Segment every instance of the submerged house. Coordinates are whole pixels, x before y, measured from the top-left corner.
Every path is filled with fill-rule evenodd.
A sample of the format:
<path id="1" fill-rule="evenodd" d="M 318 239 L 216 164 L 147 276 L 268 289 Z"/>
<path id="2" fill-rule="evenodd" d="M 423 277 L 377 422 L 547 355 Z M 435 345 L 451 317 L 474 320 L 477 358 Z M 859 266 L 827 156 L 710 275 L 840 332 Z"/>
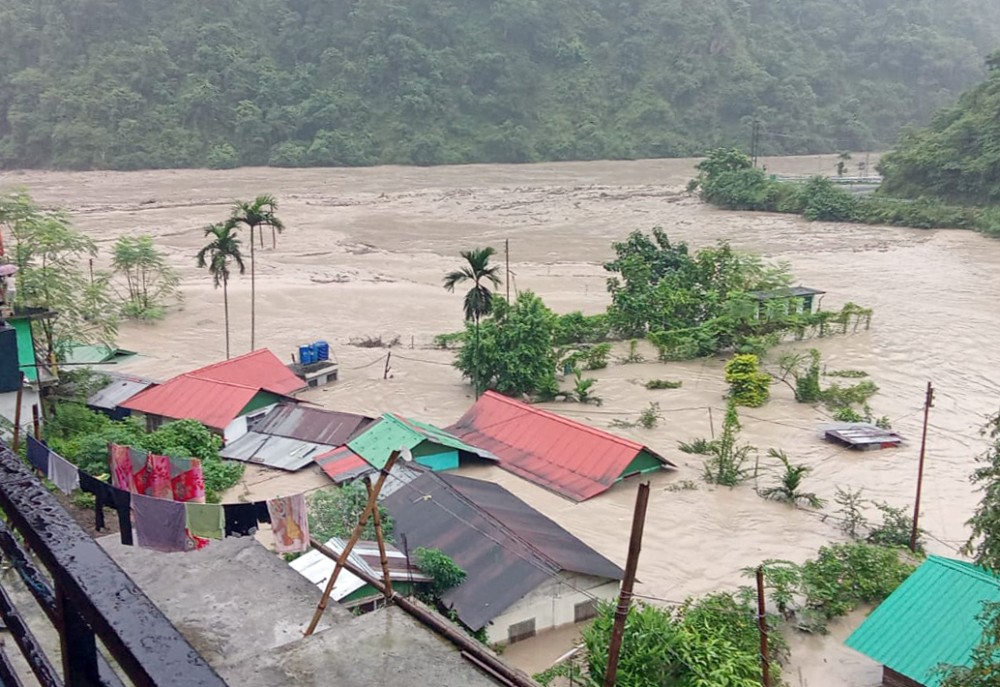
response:
<path id="1" fill-rule="evenodd" d="M 340 571 L 331 593 L 332 599 L 349 609 L 357 609 L 362 612 L 369 611 L 384 605 L 384 597 L 381 592 L 345 568 Z M 409 556 L 390 543 L 385 543 L 388 570 L 393 591 L 408 596 L 432 582 L 432 578 L 422 572 Z M 291 567 L 324 591 L 335 568 L 335 561 L 317 550 L 311 550 L 289 563 Z M 384 576 L 381 564 L 381 557 L 377 542 L 361 540 L 356 543 L 348 557 L 349 562 L 375 579 L 382 580 Z M 346 546 L 345 540 L 334 537 L 325 543 L 326 548 L 339 556 Z"/>
<path id="2" fill-rule="evenodd" d="M 373 418 L 357 414 L 327 410 L 299 404 L 283 403 L 273 407 L 264 414 L 251 421 L 246 434 L 225 446 L 220 453 L 220 457 L 291 471 L 298 470 L 314 463 L 316 457 L 348 441 L 374 422 Z"/>
<path id="3" fill-rule="evenodd" d="M 295 402 L 289 395 L 304 388 L 304 382 L 295 375 L 268 350 L 262 349 L 231 359 L 179 375 L 161 384 L 154 385 L 123 402 L 120 407 L 145 416 L 150 431 L 167 421 L 185 419 L 197 420 L 222 436 L 227 443 L 247 434 L 250 421 L 264 415 L 280 401 Z"/>
<path id="4" fill-rule="evenodd" d="M 983 602 L 1000 602 L 1000 579 L 983 568 L 961 561 L 935 556 L 931 556 L 884 601 L 867 618 L 845 641 L 848 646 L 882 664 L 882 684 L 888 687 L 939 687 L 942 677 L 937 668 L 942 665 L 969 665 L 971 653 L 982 637 L 983 627 L 976 617 L 983 611 Z"/>
<path id="5" fill-rule="evenodd" d="M 785 287 L 764 291 L 752 291 L 747 294 L 757 302 L 757 315 L 760 316 L 766 304 L 770 302 L 777 302 L 784 305 L 788 313 L 809 314 L 814 311 L 814 303 L 818 309 L 819 298 L 827 292 L 805 286 L 796 286 L 792 287 Z"/>
<path id="6" fill-rule="evenodd" d="M 386 412 L 381 418 L 342 446 L 321 455 L 315 456 L 315 460 L 334 481 L 341 483 L 372 471 L 384 468 L 392 452 L 403 449 L 408 450 L 414 463 L 435 471 L 455 469 L 464 461 L 484 460 L 495 461 L 496 457 L 490 452 L 464 442 L 448 432 L 429 424 Z"/>
<path id="7" fill-rule="evenodd" d="M 575 501 L 582 501 L 602 493 L 626 477 L 676 467 L 673 463 L 641 444 L 583 424 L 488 390 L 448 431 L 468 443 L 488 451 L 497 458 L 500 467 Z"/>
<path id="8" fill-rule="evenodd" d="M 475 633 L 484 629 L 489 643 L 513 643 L 545 630 L 593 618 L 598 601 L 615 599 L 624 572 L 617 565 L 500 486 L 492 483 L 455 475 L 426 471 L 381 501 L 393 518 L 395 541 L 405 541 L 410 550 L 420 547 L 440 549 L 467 573 L 464 582 L 443 594 L 442 602 L 453 611 L 460 622 Z"/>
<path id="9" fill-rule="evenodd" d="M 92 394 L 87 399 L 87 406 L 93 410 L 107 415 L 114 420 L 121 420 L 131 415 L 131 410 L 121 406 L 124 402 L 155 384 L 152 380 L 114 373 L 102 372 L 109 380 L 108 384 Z"/>

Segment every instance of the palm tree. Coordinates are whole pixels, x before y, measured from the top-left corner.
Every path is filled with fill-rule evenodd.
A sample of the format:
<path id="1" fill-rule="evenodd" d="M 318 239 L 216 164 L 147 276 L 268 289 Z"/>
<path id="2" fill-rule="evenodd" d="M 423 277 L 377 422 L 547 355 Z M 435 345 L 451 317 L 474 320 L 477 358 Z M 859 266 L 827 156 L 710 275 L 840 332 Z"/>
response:
<path id="1" fill-rule="evenodd" d="M 493 247 L 460 252 L 467 264 L 445 275 L 443 288 L 453 293 L 457 284 L 470 281 L 474 284 L 466 294 L 464 301 L 464 314 L 467 321 L 473 321 L 475 325 L 475 354 L 478 363 L 479 345 L 479 325 L 481 317 L 491 312 L 493 291 L 482 282 L 487 281 L 495 288 L 502 283 L 498 275 L 499 266 L 489 266 L 489 259 L 496 253 Z M 476 392 L 477 398 L 480 391 L 477 386 Z"/>
<path id="2" fill-rule="evenodd" d="M 265 226 L 271 226 L 272 234 L 284 231 L 284 226 L 280 219 L 275 215 L 278 206 L 277 201 L 272 195 L 258 195 L 252 202 L 238 201 L 234 205 L 230 221 L 235 226 L 244 224 L 249 230 L 251 285 L 251 350 L 255 349 L 255 270 L 254 229 L 260 234 Z"/>
<path id="3" fill-rule="evenodd" d="M 228 295 L 227 288 L 230 275 L 229 263 L 234 263 L 238 266 L 240 274 L 246 273 L 241 251 L 239 238 L 234 232 L 236 228 L 235 222 L 231 220 L 226 222 L 205 227 L 205 236 L 211 236 L 212 240 L 197 253 L 197 266 L 202 269 L 207 266 L 213 278 L 214 287 L 223 287 L 226 342 L 226 359 L 230 359 L 230 348 L 228 302 Z"/>
<path id="4" fill-rule="evenodd" d="M 793 465 L 784 451 L 771 448 L 768 452 L 769 456 L 778 460 L 785 471 L 780 475 L 778 484 L 758 491 L 764 499 L 783 501 L 796 505 L 802 502 L 813 508 L 821 508 L 825 502 L 814 493 L 801 490 L 803 478 L 813 470 L 809 467 L 802 465 Z"/>

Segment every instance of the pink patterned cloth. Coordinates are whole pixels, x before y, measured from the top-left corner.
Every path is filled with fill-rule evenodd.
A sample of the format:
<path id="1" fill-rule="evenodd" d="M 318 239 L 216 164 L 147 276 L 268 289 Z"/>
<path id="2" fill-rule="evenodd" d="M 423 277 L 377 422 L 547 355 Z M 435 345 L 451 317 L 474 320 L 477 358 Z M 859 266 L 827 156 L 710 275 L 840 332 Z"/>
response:
<path id="1" fill-rule="evenodd" d="M 109 464 L 113 486 L 134 493 L 135 491 L 134 472 L 132 468 L 128 447 L 115 444 L 109 444 Z"/>
<path id="2" fill-rule="evenodd" d="M 309 547 L 309 531 L 305 495 L 299 494 L 295 496 L 274 499 L 267 501 L 267 505 L 276 542 L 276 550 L 280 553 L 293 553 L 306 551 Z"/>
<path id="3" fill-rule="evenodd" d="M 205 487 L 201 461 L 197 459 L 182 459 L 170 458 L 171 474 L 171 484 L 174 501 L 205 503 Z"/>
<path id="4" fill-rule="evenodd" d="M 148 496 L 175 501 L 171 476 L 170 458 L 164 455 L 148 454 L 146 471 L 148 476 L 148 480 L 144 494 Z"/>

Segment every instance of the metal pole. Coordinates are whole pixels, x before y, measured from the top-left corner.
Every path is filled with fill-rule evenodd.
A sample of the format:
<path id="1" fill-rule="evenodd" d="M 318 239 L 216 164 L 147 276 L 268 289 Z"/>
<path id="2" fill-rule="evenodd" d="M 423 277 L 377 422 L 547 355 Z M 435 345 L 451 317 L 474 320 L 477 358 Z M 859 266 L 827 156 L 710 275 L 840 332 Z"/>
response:
<path id="1" fill-rule="evenodd" d="M 925 460 L 926 440 L 928 427 L 929 411 L 933 404 L 934 391 L 931 382 L 928 382 L 927 386 L 924 409 L 924 415 L 921 444 L 919 459 L 917 483 L 914 510 L 909 548 L 915 553 L 917 548 L 917 542 L 919 529 L 918 525 L 922 488 L 923 475 Z"/>
<path id="2" fill-rule="evenodd" d="M 768 650 L 768 631 L 766 617 L 764 586 L 763 566 L 761 564 L 756 571 L 757 594 L 758 600 L 758 624 L 760 635 L 760 645 L 762 676 L 762 683 L 763 687 L 770 687 L 770 670 Z"/>
<path id="3" fill-rule="evenodd" d="M 649 494 L 649 481 L 639 485 L 636 499 L 626 566 L 613 626 L 608 653 L 608 661 L 603 683 L 603 687 L 615 687 L 620 651 L 627 617 L 629 612 L 641 545 Z"/>
<path id="4" fill-rule="evenodd" d="M 388 380 L 388 375 L 390 370 L 391 350 L 387 352 L 387 355 L 384 368 L 383 380 Z"/>
<path id="5" fill-rule="evenodd" d="M 510 266 L 509 243 L 509 239 L 505 239 L 505 275 L 506 297 L 507 302 L 510 303 Z"/>

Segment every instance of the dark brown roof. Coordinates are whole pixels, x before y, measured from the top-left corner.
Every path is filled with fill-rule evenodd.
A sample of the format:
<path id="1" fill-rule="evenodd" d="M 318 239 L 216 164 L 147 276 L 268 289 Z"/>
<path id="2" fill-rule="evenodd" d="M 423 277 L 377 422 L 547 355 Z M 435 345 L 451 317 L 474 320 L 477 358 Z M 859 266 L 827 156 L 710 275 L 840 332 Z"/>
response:
<path id="1" fill-rule="evenodd" d="M 444 477 L 432 472 L 426 472 L 382 501 L 394 520 L 394 538 L 398 546 L 404 544 L 410 552 L 419 547 L 440 549 L 468 574 L 461 585 L 446 592 L 442 599 L 445 605 L 454 609 L 460 621 L 472 630 L 479 630 L 545 581 L 562 570 L 576 571 L 620 580 L 621 570 L 595 552 L 582 542 L 500 487 L 466 478 Z M 495 515 L 463 494 L 459 489 L 486 496 Z M 515 524 L 527 534 L 521 537 L 515 529 Z M 510 525 L 499 518 L 511 519 Z"/>
<path id="2" fill-rule="evenodd" d="M 344 444 L 371 424 L 375 419 L 366 416 L 294 404 L 278 405 L 250 428 L 255 432 L 333 446 L 338 446 Z"/>
<path id="3" fill-rule="evenodd" d="M 624 575 L 623 570 L 556 523 L 528 505 L 509 491 L 494 483 L 445 473 L 442 478 L 461 494 L 494 517 L 535 549 L 555 563 L 560 569 L 587 575 L 621 580 Z"/>

